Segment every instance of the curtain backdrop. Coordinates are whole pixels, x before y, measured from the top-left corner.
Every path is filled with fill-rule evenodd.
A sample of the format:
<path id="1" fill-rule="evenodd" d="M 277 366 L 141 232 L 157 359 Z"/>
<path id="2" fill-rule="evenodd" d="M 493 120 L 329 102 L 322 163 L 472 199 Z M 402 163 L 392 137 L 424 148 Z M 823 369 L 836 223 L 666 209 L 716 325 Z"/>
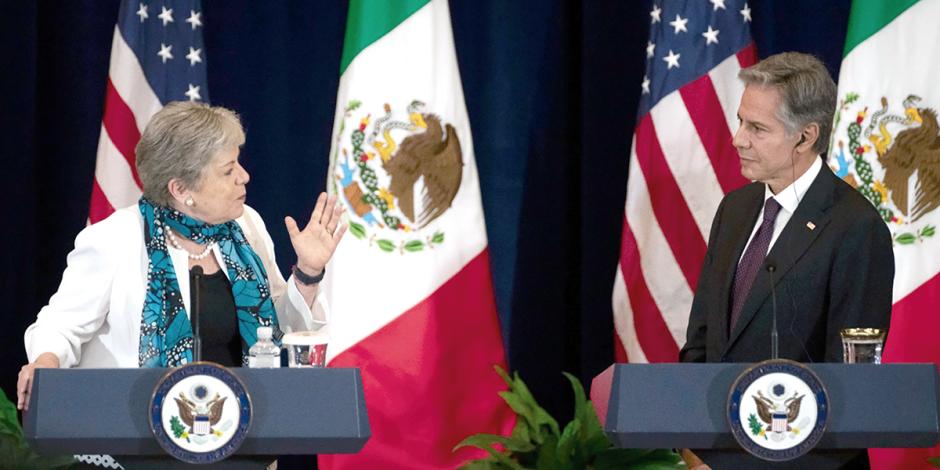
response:
<path id="1" fill-rule="evenodd" d="M 518 370 L 548 410 L 565 419 L 571 414 L 570 393 L 560 371 L 570 371 L 587 383 L 613 360 L 613 336 L 610 298 L 619 249 L 629 148 L 645 58 L 651 1 L 451 0 L 453 29 L 478 163 L 497 301 L 511 368 Z M 0 44 L 4 66 L 0 74 L 0 143 L 4 262 L 0 271 L 0 288 L 8 302 L 0 311 L 5 326 L 0 333 L 0 386 L 8 396 L 15 394 L 16 375 L 25 358 L 21 335 L 57 287 L 76 233 L 85 225 L 100 127 L 111 40 L 118 9 L 117 1 L 6 1 L 0 2 Z M 282 220 L 286 214 L 305 221 L 325 183 L 347 3 L 336 1 L 299 1 L 203 0 L 204 37 L 212 102 L 240 112 L 248 135 L 241 157 L 251 176 L 247 202 L 260 211 L 274 239 L 282 271 L 295 262 Z M 824 60 L 837 78 L 850 1 L 754 0 L 752 31 L 761 57 L 789 49 L 812 53 Z"/>

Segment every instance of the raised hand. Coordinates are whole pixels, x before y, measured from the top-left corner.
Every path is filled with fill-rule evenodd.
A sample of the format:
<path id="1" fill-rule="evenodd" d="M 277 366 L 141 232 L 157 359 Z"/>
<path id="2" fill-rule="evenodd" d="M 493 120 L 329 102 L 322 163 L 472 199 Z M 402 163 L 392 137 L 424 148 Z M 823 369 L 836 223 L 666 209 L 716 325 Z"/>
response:
<path id="1" fill-rule="evenodd" d="M 337 201 L 336 195 L 328 195 L 324 192 L 319 195 L 316 204 L 309 221 L 303 229 L 299 228 L 297 222 L 290 216 L 285 217 L 285 223 L 294 249 L 297 256 L 297 266 L 303 273 L 313 276 L 320 274 L 332 256 L 347 227 L 341 220 L 344 209 Z"/>

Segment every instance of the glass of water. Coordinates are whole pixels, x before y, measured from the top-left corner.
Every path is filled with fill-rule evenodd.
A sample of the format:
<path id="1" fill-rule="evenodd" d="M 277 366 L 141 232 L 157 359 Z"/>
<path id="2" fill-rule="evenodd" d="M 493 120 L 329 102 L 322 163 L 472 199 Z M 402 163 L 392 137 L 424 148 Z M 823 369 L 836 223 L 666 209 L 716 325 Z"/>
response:
<path id="1" fill-rule="evenodd" d="M 885 338 L 885 331 L 875 328 L 847 328 L 840 331 L 841 335 L 843 347 L 843 355 L 844 363 L 868 363 L 881 364 L 883 345 Z"/>
<path id="2" fill-rule="evenodd" d="M 289 367 L 324 367 L 326 360 L 326 352 L 329 341 L 329 336 L 327 331 L 305 331 L 289 333 L 283 336 L 282 343 L 288 354 L 288 363 Z"/>

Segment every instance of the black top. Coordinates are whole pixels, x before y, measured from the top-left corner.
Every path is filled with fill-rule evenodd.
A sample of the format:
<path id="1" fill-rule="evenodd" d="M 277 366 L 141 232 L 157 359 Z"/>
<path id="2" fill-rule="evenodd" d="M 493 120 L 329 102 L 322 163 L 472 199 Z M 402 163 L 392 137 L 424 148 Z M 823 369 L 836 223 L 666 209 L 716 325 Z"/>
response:
<path id="1" fill-rule="evenodd" d="M 196 310 L 196 276 L 190 271 L 192 303 L 193 309 L 190 316 L 191 322 L 196 318 L 198 311 L 199 328 L 201 339 L 202 360 L 215 362 L 224 366 L 233 367 L 242 366 L 242 359 L 243 341 L 240 335 L 233 295 L 229 281 L 222 269 L 214 273 L 206 275 L 200 275 L 199 286 L 199 310 Z M 195 323 L 191 323 L 195 334 L 196 328 Z"/>

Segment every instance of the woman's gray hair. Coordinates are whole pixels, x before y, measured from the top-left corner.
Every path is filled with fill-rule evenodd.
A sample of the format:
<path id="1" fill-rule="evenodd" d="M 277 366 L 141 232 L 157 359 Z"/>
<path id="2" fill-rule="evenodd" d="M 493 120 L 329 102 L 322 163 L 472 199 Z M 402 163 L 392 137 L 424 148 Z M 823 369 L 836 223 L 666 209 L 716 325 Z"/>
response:
<path id="1" fill-rule="evenodd" d="M 784 124 L 788 134 L 792 135 L 813 122 L 819 126 L 819 136 L 813 148 L 817 153 L 825 153 L 828 147 L 836 101 L 837 88 L 823 63 L 812 55 L 794 52 L 786 52 L 773 55 L 739 72 L 738 77 L 747 85 L 771 86 L 779 91 L 782 103 L 778 116 Z"/>
<path id="2" fill-rule="evenodd" d="M 180 180 L 187 189 L 198 189 L 206 168 L 216 154 L 224 149 L 241 146 L 245 141 L 245 135 L 238 115 L 231 110 L 221 107 L 214 107 L 198 102 L 171 102 L 153 116 L 144 131 L 136 147 L 136 167 L 143 186 L 143 195 L 156 205 L 170 206 L 172 198 L 167 185 L 174 178 Z"/>

